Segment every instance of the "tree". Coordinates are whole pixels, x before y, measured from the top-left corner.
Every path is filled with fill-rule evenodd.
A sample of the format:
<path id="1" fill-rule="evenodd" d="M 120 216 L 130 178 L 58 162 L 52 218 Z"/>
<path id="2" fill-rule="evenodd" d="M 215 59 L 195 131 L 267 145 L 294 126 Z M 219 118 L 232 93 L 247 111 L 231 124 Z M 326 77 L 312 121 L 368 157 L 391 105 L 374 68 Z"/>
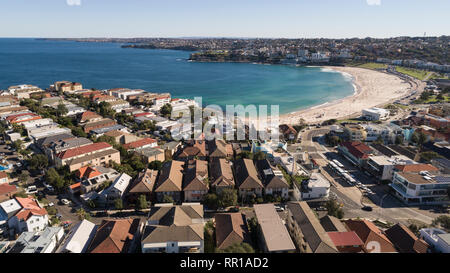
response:
<path id="1" fill-rule="evenodd" d="M 45 176 L 45 178 L 49 184 L 56 188 L 59 192 L 60 191 L 65 187 L 65 182 L 63 178 L 58 173 L 54 168 L 50 168 L 47 172 Z"/>
<path id="2" fill-rule="evenodd" d="M 124 206 L 123 207 L 123 202 L 121 198 L 118 198 L 114 200 L 114 207 L 118 210 L 123 210 Z"/>
<path id="3" fill-rule="evenodd" d="M 49 163 L 48 160 L 48 159 L 45 155 L 41 154 L 34 154 L 29 161 L 29 170 L 34 171 L 38 171 L 43 170 L 47 168 Z"/>
<path id="4" fill-rule="evenodd" d="M 395 140 L 395 144 L 398 145 L 399 145 L 403 144 L 404 140 L 404 137 L 400 135 L 397 135 Z"/>
<path id="5" fill-rule="evenodd" d="M 82 128 L 78 127 L 74 127 L 70 130 L 72 130 L 72 134 L 78 137 L 82 137 L 86 138 L 88 136 L 86 132 L 84 132 Z"/>
<path id="6" fill-rule="evenodd" d="M 148 205 L 147 200 L 145 195 L 140 195 L 137 201 L 136 208 L 137 206 L 137 209 L 141 210 L 149 208 L 148 207 Z"/>
<path id="7" fill-rule="evenodd" d="M 441 215 L 432 221 L 432 224 L 435 226 L 441 227 L 447 230 L 450 230 L 450 216 L 446 215 Z"/>
<path id="8" fill-rule="evenodd" d="M 152 170 L 157 170 L 157 171 L 161 170 L 163 163 L 160 161 L 152 161 L 151 163 L 150 161 L 148 168 Z"/>
<path id="9" fill-rule="evenodd" d="M 165 104 L 160 110 L 161 115 L 166 116 L 170 116 L 172 112 L 172 105 L 170 104 Z"/>
<path id="10" fill-rule="evenodd" d="M 236 206 L 238 198 L 237 191 L 233 189 L 223 189 L 219 194 L 217 197 L 216 203 L 219 207 L 224 208 L 226 208 L 232 206 Z"/>
<path id="11" fill-rule="evenodd" d="M 438 101 L 442 101 L 445 100 L 445 99 L 442 93 L 439 93 L 436 98 Z"/>
<path id="12" fill-rule="evenodd" d="M 174 199 L 170 196 L 168 195 L 164 195 L 162 202 L 165 203 L 174 203 Z"/>
<path id="13" fill-rule="evenodd" d="M 117 144 L 114 137 L 105 135 L 101 135 L 103 136 L 98 137 L 95 142 L 97 143 L 100 142 L 105 142 L 113 146 Z"/>
<path id="14" fill-rule="evenodd" d="M 82 208 L 81 208 L 76 211 L 76 214 L 81 221 L 86 219 L 87 220 L 91 219 L 90 218 L 90 214 L 87 212 Z"/>
<path id="15" fill-rule="evenodd" d="M 65 106 L 62 102 L 58 104 L 56 111 L 57 116 L 60 117 L 65 116 L 68 112 L 68 110 L 66 106 Z"/>
<path id="16" fill-rule="evenodd" d="M 325 207 L 327 209 L 328 213 L 328 215 L 336 217 L 340 219 L 342 219 L 344 216 L 344 212 L 341 207 L 339 203 L 335 200 L 331 199 L 326 202 Z"/>
<path id="17" fill-rule="evenodd" d="M 26 171 L 22 171 L 20 175 L 19 173 L 18 180 L 23 183 L 27 182 L 28 179 L 30 174 Z"/>
<path id="18" fill-rule="evenodd" d="M 253 155 L 254 160 L 263 160 L 267 158 L 267 154 L 261 151 L 258 152 L 254 154 L 254 157 Z"/>
<path id="19" fill-rule="evenodd" d="M 423 145 L 427 140 L 427 136 L 421 131 L 418 131 L 414 132 L 411 139 L 413 143 L 415 143 L 421 148 Z"/>
<path id="20" fill-rule="evenodd" d="M 381 135 L 379 135 L 376 140 L 375 143 L 378 144 L 383 144 L 384 142 L 384 141 Z"/>
<path id="21" fill-rule="evenodd" d="M 218 197 L 217 195 L 213 193 L 210 193 L 203 196 L 203 204 L 209 209 L 213 209 L 213 210 L 217 209 L 219 204 L 218 201 Z"/>
<path id="22" fill-rule="evenodd" d="M 439 154 L 435 152 L 430 151 L 428 152 L 424 152 L 420 154 L 420 157 L 422 161 L 431 162 L 432 159 L 437 158 L 441 158 L 443 157 L 439 155 Z"/>

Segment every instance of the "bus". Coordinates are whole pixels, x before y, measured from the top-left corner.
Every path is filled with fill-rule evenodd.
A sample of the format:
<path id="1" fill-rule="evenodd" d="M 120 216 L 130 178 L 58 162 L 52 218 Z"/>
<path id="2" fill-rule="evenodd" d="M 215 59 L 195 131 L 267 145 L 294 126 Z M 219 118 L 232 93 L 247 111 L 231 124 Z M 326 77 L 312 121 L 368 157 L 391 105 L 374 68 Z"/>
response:
<path id="1" fill-rule="evenodd" d="M 342 168 L 344 168 L 344 165 L 337 160 L 336 159 L 332 161 L 339 167 Z"/>

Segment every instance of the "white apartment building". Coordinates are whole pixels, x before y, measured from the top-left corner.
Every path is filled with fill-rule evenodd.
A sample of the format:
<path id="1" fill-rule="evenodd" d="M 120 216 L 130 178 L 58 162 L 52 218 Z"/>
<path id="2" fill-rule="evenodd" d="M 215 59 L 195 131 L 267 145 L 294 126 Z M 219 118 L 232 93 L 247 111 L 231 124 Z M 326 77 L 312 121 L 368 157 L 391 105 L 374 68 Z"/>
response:
<path id="1" fill-rule="evenodd" d="M 372 121 L 376 121 L 385 120 L 389 118 L 390 113 L 388 110 L 380 108 L 374 107 L 373 108 L 365 109 L 362 112 L 362 117 L 367 120 Z"/>
<path id="2" fill-rule="evenodd" d="M 308 199 L 315 199 L 326 198 L 329 196 L 330 190 L 331 185 L 327 178 L 325 178 L 322 174 L 318 173 L 312 173 L 310 179 L 308 180 L 307 187 L 304 188 L 301 192 L 301 197 L 303 200 Z"/>
<path id="3" fill-rule="evenodd" d="M 394 174 L 394 170 L 396 165 L 406 165 L 419 164 L 412 160 L 407 157 L 402 155 L 397 155 L 392 157 L 382 156 L 370 156 L 367 162 L 366 169 L 373 175 L 378 179 L 383 181 L 388 180 L 392 180 Z"/>
<path id="4" fill-rule="evenodd" d="M 418 173 L 396 172 L 393 177 L 393 181 L 390 185 L 395 192 L 396 196 L 406 204 L 410 205 L 425 204 L 433 205 L 444 204 L 450 204 L 447 191 L 450 187 L 450 176 L 448 175 L 436 176 L 432 175 L 428 172 L 425 171 Z"/>

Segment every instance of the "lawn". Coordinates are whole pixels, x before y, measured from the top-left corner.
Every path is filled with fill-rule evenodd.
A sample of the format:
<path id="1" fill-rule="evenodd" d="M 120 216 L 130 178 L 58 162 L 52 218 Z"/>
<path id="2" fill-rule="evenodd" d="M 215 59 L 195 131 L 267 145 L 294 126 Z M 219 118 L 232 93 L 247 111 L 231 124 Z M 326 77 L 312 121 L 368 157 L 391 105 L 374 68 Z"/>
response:
<path id="1" fill-rule="evenodd" d="M 397 72 L 413 77 L 420 80 L 424 80 L 428 74 L 430 72 L 423 70 L 414 69 L 402 67 L 397 66 L 396 68 Z"/>
<path id="2" fill-rule="evenodd" d="M 416 104 L 430 104 L 437 103 L 450 102 L 450 96 L 448 95 L 444 95 L 444 100 L 439 101 L 436 97 L 438 96 L 434 95 L 427 100 L 425 101 L 420 100 L 420 99 L 415 101 Z"/>
<path id="3" fill-rule="evenodd" d="M 355 67 L 357 67 L 361 68 L 374 69 L 387 69 L 388 66 L 386 64 L 376 63 L 364 63 L 366 64 L 362 64 Z"/>

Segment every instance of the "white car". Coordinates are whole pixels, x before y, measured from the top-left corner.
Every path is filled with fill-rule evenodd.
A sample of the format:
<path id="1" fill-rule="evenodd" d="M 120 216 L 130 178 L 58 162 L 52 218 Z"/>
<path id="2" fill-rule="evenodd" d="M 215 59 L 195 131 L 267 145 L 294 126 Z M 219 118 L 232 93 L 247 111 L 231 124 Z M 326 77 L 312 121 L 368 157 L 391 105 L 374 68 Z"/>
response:
<path id="1" fill-rule="evenodd" d="M 61 201 L 64 205 L 68 205 L 72 202 L 66 199 L 61 199 Z"/>
<path id="2" fill-rule="evenodd" d="M 54 206 L 54 202 L 53 204 L 52 202 L 48 204 L 48 207 L 53 207 Z"/>
<path id="3" fill-rule="evenodd" d="M 283 212 L 286 210 L 284 208 L 279 206 L 275 206 L 276 211 L 279 212 Z"/>
<path id="4" fill-rule="evenodd" d="M 31 186 L 26 189 L 26 194 L 34 194 L 38 192 L 38 191 L 36 186 Z"/>

